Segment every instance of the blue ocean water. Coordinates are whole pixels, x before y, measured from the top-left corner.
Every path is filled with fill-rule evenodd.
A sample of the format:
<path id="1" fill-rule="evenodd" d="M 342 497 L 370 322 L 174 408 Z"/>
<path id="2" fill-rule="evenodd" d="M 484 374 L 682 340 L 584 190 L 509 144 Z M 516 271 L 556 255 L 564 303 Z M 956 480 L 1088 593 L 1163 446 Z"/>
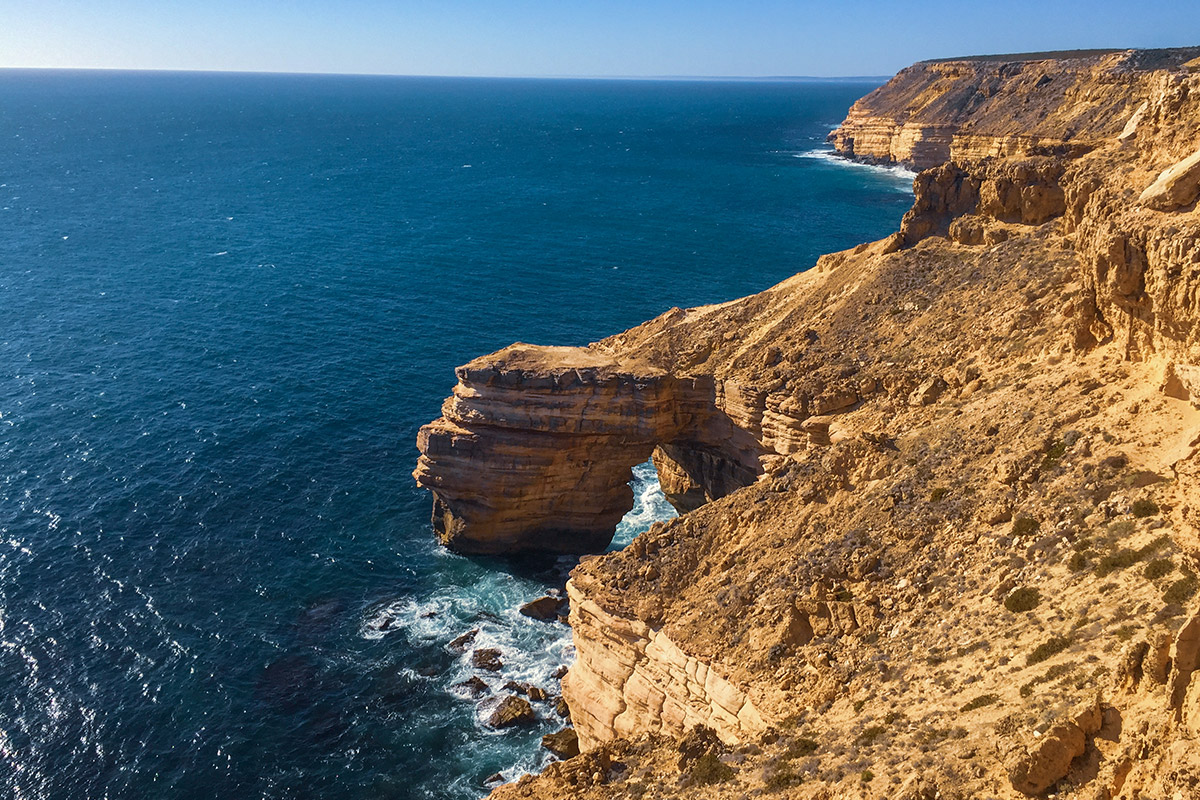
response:
<path id="1" fill-rule="evenodd" d="M 572 657 L 567 629 L 521 618 L 515 607 L 559 584 L 570 562 L 521 563 L 461 558 L 434 546 L 428 500 L 411 482 L 416 429 L 437 414 L 457 364 L 512 342 L 585 343 L 675 307 L 726 300 L 765 288 L 835 250 L 891 232 L 910 202 L 908 175 L 831 161 L 823 138 L 870 84 L 552 81 L 7 71 L 0 81 L 0 789 L 13 798 L 467 798 L 483 794 L 483 778 L 499 770 L 509 778 L 544 762 L 536 740 L 559 723 L 545 706 L 538 729 L 496 733 L 481 725 L 479 706 L 450 688 L 473 672 L 445 643 L 475 628 L 477 645 L 501 648 L 505 667 L 491 687 L 513 678 L 555 688 L 554 671 Z M 638 504 L 622 525 L 618 544 L 670 512 L 645 465 L 635 475 Z"/>

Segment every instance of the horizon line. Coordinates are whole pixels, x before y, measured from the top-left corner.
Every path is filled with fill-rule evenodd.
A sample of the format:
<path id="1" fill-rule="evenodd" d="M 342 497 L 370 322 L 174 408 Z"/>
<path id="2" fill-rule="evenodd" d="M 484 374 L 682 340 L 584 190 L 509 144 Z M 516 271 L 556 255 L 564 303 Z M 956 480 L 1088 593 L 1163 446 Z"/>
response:
<path id="1" fill-rule="evenodd" d="M 169 73 L 240 75 L 421 78 L 532 80 L 585 80 L 676 81 L 761 81 L 765 82 L 836 81 L 863 81 L 888 80 L 894 75 L 835 75 L 828 76 L 808 75 L 614 75 L 592 74 L 548 74 L 544 75 L 500 74 L 495 75 L 367 72 L 322 72 L 298 70 L 258 70 L 156 67 L 142 68 L 122 67 L 26 66 L 0 66 L 0 72 L 15 71 Z"/>

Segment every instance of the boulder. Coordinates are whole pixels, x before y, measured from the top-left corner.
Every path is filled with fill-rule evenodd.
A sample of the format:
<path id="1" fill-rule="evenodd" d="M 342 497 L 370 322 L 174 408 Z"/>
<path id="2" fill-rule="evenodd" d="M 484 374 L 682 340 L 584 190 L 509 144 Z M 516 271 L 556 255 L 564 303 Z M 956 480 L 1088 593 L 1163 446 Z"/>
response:
<path id="1" fill-rule="evenodd" d="M 522 605 L 518 611 L 523 615 L 541 621 L 554 621 L 558 619 L 566 604 L 565 599 L 547 595 Z"/>
<path id="2" fill-rule="evenodd" d="M 942 394 L 948 388 L 946 382 L 939 376 L 934 376 L 925 381 L 908 397 L 909 406 L 923 406 L 933 404 Z"/>
<path id="3" fill-rule="evenodd" d="M 471 678 L 456 684 L 452 688 L 459 690 L 474 697 L 477 697 L 488 692 L 490 687 L 478 676 L 472 676 Z"/>
<path id="4" fill-rule="evenodd" d="M 1080 704 L 1071 710 L 1067 717 L 1053 726 L 1027 749 L 1019 753 L 1009 766 L 1008 777 L 1013 788 L 1026 795 L 1040 795 L 1070 772 L 1072 761 L 1086 751 L 1087 737 L 1097 732 L 1101 726 L 1103 716 L 1098 697 Z"/>
<path id="5" fill-rule="evenodd" d="M 578 738 L 573 728 L 569 727 L 554 733 L 548 734 L 542 737 L 542 746 L 557 756 L 565 760 L 572 758 L 580 754 Z"/>
<path id="6" fill-rule="evenodd" d="M 453 652 L 462 653 L 469 649 L 474 642 L 475 638 L 479 632 L 479 628 L 475 628 L 464 633 L 454 639 L 447 644 L 447 648 Z"/>
<path id="7" fill-rule="evenodd" d="M 537 719 L 532 707 L 526 699 L 514 695 L 510 695 L 505 697 L 489 716 L 486 723 L 490 727 L 499 729 L 521 725 L 530 725 L 535 723 Z"/>
<path id="8" fill-rule="evenodd" d="M 496 672 L 501 670 L 503 666 L 500 650 L 489 648 L 476 649 L 472 654 L 472 663 L 475 668 L 489 671 Z"/>
<path id="9" fill-rule="evenodd" d="M 1138 199 L 1139 204 L 1156 210 L 1167 211 L 1190 205 L 1200 194 L 1200 149 L 1186 158 L 1163 171 L 1141 194 Z"/>

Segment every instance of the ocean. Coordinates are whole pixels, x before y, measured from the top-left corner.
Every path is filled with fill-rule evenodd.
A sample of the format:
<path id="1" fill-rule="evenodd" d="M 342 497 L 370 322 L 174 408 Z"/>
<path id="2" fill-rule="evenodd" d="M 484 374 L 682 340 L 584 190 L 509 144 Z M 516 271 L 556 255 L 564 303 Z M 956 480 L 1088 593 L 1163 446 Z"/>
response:
<path id="1" fill-rule="evenodd" d="M 447 642 L 477 628 L 476 646 L 501 649 L 503 671 L 484 675 L 491 691 L 514 679 L 557 691 L 555 672 L 572 657 L 568 628 L 521 617 L 518 606 L 561 584 L 571 561 L 468 559 L 438 548 L 429 523 L 430 498 L 412 484 L 416 430 L 438 414 L 457 365 L 515 341 L 582 345 L 666 311 L 751 294 L 812 265 L 818 255 L 888 234 L 911 202 L 911 175 L 832 159 L 823 138 L 871 83 L 505 80 L 165 73 L 0 71 L 0 793 L 11 798 L 472 798 L 486 793 L 484 779 L 498 771 L 509 780 L 546 762 L 538 739 L 562 724 L 546 703 L 536 728 L 492 732 L 478 704 L 452 687 L 475 672 Z M 619 528 L 615 548 L 671 512 L 645 464 L 635 472 L 636 505 Z"/>

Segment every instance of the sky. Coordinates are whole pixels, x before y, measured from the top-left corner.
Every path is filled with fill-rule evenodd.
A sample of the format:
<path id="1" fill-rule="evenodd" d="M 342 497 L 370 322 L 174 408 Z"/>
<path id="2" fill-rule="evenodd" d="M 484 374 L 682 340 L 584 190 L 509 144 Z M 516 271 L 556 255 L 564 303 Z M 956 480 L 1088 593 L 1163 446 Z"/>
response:
<path id="1" fill-rule="evenodd" d="M 964 55 L 1082 48 L 1200 46 L 1200 8 L 1191 0 L 1039 0 L 997 0 L 979 4 L 964 0 L 827 0 L 823 2 L 766 0 L 319 0 L 0 0 L 0 67 L 156 69 L 481 76 L 886 76 L 917 60 Z"/>

